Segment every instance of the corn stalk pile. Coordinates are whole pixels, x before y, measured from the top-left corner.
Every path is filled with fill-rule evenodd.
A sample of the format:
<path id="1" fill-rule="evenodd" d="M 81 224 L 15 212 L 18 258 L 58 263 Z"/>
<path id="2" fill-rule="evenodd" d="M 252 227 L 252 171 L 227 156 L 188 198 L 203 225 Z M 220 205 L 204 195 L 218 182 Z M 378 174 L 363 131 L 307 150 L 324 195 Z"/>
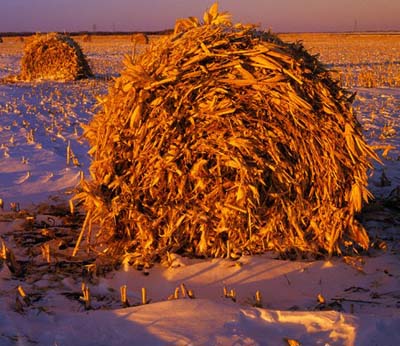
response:
<path id="1" fill-rule="evenodd" d="M 92 72 L 80 47 L 73 39 L 65 35 L 54 33 L 42 35 L 36 35 L 26 44 L 21 62 L 21 72 L 19 78 L 26 81 L 46 79 L 47 80 L 60 80 L 64 81 L 71 80 L 75 80 L 91 76 Z"/>
<path id="2" fill-rule="evenodd" d="M 149 43 L 149 39 L 147 35 L 143 33 L 136 33 L 131 36 L 131 41 L 136 44 L 147 44 Z"/>
<path id="3" fill-rule="evenodd" d="M 92 36 L 88 34 L 84 34 L 86 35 L 83 35 L 82 40 L 84 42 L 92 42 Z"/>
<path id="4" fill-rule="evenodd" d="M 370 195 L 366 188 L 370 159 L 376 157 L 363 139 L 360 126 L 351 108 L 352 95 L 341 88 L 317 59 L 306 52 L 300 43 L 285 43 L 272 33 L 257 31 L 254 27 L 231 24 L 228 13 L 219 13 L 214 4 L 205 15 L 202 23 L 196 18 L 178 20 L 174 34 L 153 44 L 143 54 L 133 58 L 127 57 L 124 70 L 101 103 L 101 109 L 85 129 L 85 135 L 90 143 L 93 160 L 90 168 L 91 178 L 82 181 L 80 193 L 74 197 L 83 201 L 87 214 L 80 238 L 91 239 L 91 245 L 111 256 L 127 256 L 133 261 L 149 263 L 163 258 L 171 252 L 195 256 L 232 257 L 274 250 L 281 253 L 308 254 L 340 254 L 345 249 L 357 246 L 368 248 L 369 240 L 365 230 L 354 218 Z"/>

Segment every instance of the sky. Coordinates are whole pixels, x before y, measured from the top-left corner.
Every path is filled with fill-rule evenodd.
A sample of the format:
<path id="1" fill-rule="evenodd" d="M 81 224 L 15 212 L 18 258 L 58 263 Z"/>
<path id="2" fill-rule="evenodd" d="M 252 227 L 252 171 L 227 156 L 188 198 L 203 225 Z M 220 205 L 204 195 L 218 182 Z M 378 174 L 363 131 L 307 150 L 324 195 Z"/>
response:
<path id="1" fill-rule="evenodd" d="M 0 0 L 0 32 L 23 32 L 74 31 L 154 31 L 172 28 L 177 18 L 192 16 L 201 17 L 205 9 L 211 6 L 214 0 L 75 0 Z M 400 0 L 218 0 L 220 10 L 228 11 L 232 14 L 234 22 L 259 24 L 263 29 L 271 29 L 276 32 L 311 32 L 350 31 L 357 30 L 361 31 L 400 30 Z"/>

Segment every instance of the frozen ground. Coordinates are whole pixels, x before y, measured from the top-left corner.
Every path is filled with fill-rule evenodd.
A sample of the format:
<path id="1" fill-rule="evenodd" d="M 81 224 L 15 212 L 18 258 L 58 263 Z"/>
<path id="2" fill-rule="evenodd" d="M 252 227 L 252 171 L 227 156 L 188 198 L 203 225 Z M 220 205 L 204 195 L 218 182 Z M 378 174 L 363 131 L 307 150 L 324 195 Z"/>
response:
<path id="1" fill-rule="evenodd" d="M 88 145 L 81 138 L 81 124 L 87 123 L 94 113 L 95 97 L 107 91 L 107 78 L 114 73 L 118 54 L 103 42 L 100 48 L 108 53 L 103 55 L 95 46 L 88 46 L 88 54 L 100 71 L 96 79 L 67 83 L 36 83 L 0 84 L 0 197 L 5 205 L 0 214 L 0 236 L 5 245 L 11 249 L 22 266 L 12 273 L 9 266 L 2 262 L 0 269 L 0 345 L 86 346 L 109 345 L 249 345 L 400 346 L 400 215 L 387 204 L 387 198 L 400 184 L 400 89 L 379 88 L 371 89 L 356 89 L 358 95 L 354 105 L 368 141 L 377 148 L 384 165 L 377 165 L 370 179 L 370 188 L 379 199 L 360 216 L 371 235 L 375 247 L 358 257 L 334 258 L 328 261 L 284 261 L 276 259 L 273 254 L 242 258 L 237 262 L 221 259 L 199 260 L 171 257 L 169 266 L 159 264 L 148 270 L 137 271 L 128 266 L 97 276 L 92 263 L 86 265 L 83 253 L 79 255 L 75 265 L 65 260 L 73 249 L 68 246 L 77 230 L 67 228 L 75 221 L 40 206 L 45 202 L 58 205 L 78 183 L 82 174 L 87 175 L 89 166 Z M 19 50 L 6 49 L 0 45 L 0 76 L 18 72 Z M 90 303 L 83 300 L 82 282 L 90 291 Z M 120 289 L 125 286 L 128 303 L 121 303 Z M 146 304 L 142 305 L 142 288 L 146 289 Z M 131 49 L 127 43 L 119 56 Z M 189 289 L 195 297 L 189 298 Z"/>

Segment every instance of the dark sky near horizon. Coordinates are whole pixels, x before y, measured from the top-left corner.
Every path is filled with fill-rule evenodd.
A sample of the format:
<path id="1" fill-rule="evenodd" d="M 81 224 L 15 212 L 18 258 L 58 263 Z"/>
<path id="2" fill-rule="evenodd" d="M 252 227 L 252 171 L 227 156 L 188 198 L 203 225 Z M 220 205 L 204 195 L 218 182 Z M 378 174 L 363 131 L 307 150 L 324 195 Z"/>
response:
<path id="1" fill-rule="evenodd" d="M 211 6 L 214 1 L 201 0 L 22 0 L 0 0 L 0 32 L 17 32 L 28 31 L 32 32 L 61 31 L 91 31 L 95 28 L 99 31 L 151 31 L 172 28 L 177 18 L 192 16 L 201 17 L 205 9 Z M 400 31 L 400 0 L 219 0 L 219 7 L 221 11 L 228 11 L 232 14 L 234 22 L 261 24 L 261 28 L 271 28 L 276 32 L 316 31 L 389 30 L 395 30 Z"/>

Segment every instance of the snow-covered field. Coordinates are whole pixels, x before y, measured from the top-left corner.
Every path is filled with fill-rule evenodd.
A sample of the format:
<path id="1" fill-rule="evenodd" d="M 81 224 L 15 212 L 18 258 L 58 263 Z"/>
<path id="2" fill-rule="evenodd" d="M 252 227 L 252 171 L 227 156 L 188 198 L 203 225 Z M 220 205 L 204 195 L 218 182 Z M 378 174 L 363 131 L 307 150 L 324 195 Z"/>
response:
<path id="1" fill-rule="evenodd" d="M 89 121 L 95 112 L 96 96 L 106 93 L 110 78 L 118 73 L 123 55 L 132 53 L 133 47 L 128 37 L 96 38 L 93 42 L 81 43 L 97 77 L 79 82 L 0 83 L 0 197 L 4 207 L 0 212 L 0 252 L 8 247 L 17 259 L 17 266 L 0 261 L 0 345 L 86 346 L 93 345 L 260 345 L 384 346 L 400 345 L 400 158 L 400 88 L 386 87 L 366 88 L 352 87 L 358 93 L 354 106 L 365 132 L 366 140 L 376 147 L 383 162 L 371 173 L 370 188 L 377 198 L 360 217 L 370 233 L 374 247 L 357 257 L 335 258 L 323 261 L 281 261 L 272 254 L 242 258 L 235 262 L 223 259 L 198 260 L 171 256 L 168 266 L 159 264 L 149 269 L 139 271 L 127 266 L 99 275 L 94 268 L 101 263 L 87 261 L 82 253 L 74 263 L 66 260 L 71 253 L 78 220 L 68 217 L 62 206 L 83 175 L 87 175 L 89 166 L 88 145 L 81 137 L 81 125 Z M 315 51 L 321 50 L 321 56 L 327 64 L 351 66 L 352 56 L 340 50 L 339 35 L 309 43 Z M 15 38 L 7 38 L 0 46 L 0 77 L 18 73 L 23 44 Z M 387 52 L 400 51 L 400 35 L 391 47 L 379 47 L 379 53 L 385 58 Z M 339 62 L 325 53 L 335 49 L 341 53 Z M 121 302 L 121 288 L 126 290 L 127 303 Z M 354 69 L 361 67 L 354 62 Z"/>

